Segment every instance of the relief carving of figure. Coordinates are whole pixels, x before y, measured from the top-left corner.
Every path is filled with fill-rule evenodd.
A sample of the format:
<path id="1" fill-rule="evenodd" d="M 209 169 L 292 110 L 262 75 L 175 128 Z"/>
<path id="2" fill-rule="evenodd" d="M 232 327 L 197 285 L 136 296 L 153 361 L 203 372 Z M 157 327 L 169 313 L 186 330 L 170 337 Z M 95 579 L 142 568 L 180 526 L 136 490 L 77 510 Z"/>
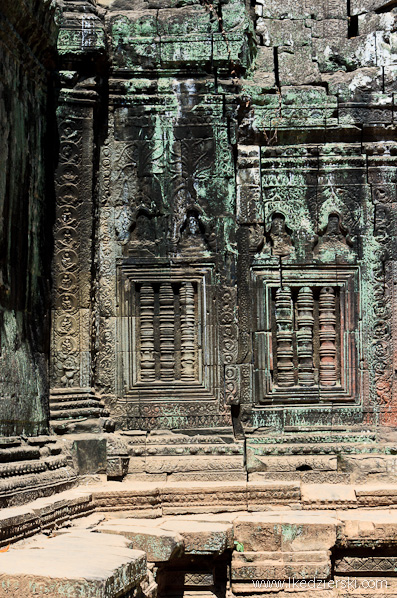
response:
<path id="1" fill-rule="evenodd" d="M 339 214 L 335 213 L 331 213 L 328 218 L 328 222 L 326 228 L 319 237 L 316 245 L 314 248 L 314 255 L 317 256 L 321 259 L 331 262 L 336 260 L 339 261 L 351 261 L 351 249 L 352 243 L 347 231 L 343 225 Z"/>
<path id="2" fill-rule="evenodd" d="M 295 249 L 290 235 L 286 227 L 285 218 L 282 214 L 274 214 L 269 235 L 271 242 L 271 250 L 273 256 L 288 257 L 295 253 Z"/>
<path id="3" fill-rule="evenodd" d="M 156 219 L 153 214 L 144 209 L 140 208 L 135 214 L 133 218 L 133 223 L 131 229 L 131 235 L 129 243 L 129 248 L 135 252 L 143 253 L 153 255 L 155 254 L 156 244 Z"/>
<path id="4" fill-rule="evenodd" d="M 195 253 L 208 251 L 207 241 L 209 245 L 212 239 L 212 234 L 207 239 L 207 231 L 197 212 L 193 210 L 187 212 L 187 215 L 184 224 L 181 230 L 181 236 L 179 245 L 179 249 L 185 253 Z"/>

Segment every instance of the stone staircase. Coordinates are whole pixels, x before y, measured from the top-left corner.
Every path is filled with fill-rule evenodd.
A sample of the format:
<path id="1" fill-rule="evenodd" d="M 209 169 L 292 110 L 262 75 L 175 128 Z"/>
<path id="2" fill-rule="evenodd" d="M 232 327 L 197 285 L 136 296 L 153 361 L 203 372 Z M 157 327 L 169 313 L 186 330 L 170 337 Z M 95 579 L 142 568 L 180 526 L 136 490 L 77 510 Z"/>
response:
<path id="1" fill-rule="evenodd" d="M 0 507 L 7 507 L 24 503 L 36 498 L 50 495 L 72 487 L 77 481 L 77 475 L 68 456 L 64 451 L 63 447 L 56 437 L 44 436 L 38 436 L 25 439 L 21 437 L 4 437 L 0 439 Z"/>
<path id="2" fill-rule="evenodd" d="M 106 419 L 109 414 L 100 399 L 91 388 L 56 388 L 51 390 L 50 399 L 50 427 L 56 433 L 61 434 L 78 431 L 102 431 L 106 425 Z"/>

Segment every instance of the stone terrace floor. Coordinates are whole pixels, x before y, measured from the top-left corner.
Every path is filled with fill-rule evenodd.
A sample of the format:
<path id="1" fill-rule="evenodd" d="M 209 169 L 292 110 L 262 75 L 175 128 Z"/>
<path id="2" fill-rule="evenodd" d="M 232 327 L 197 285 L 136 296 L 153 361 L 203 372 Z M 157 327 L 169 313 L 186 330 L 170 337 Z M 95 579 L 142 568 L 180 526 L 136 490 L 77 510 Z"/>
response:
<path id="1" fill-rule="evenodd" d="M 363 486 L 325 485 L 301 485 L 297 483 L 195 483 L 188 486 L 183 483 L 160 483 L 126 482 L 106 482 L 80 487 L 51 497 L 36 500 L 27 505 L 4 509 L 0 515 L 0 541 L 4 551 L 0 555 L 0 598 L 28 596 L 120 598 L 130 596 L 155 598 L 157 589 L 153 574 L 157 573 L 158 596 L 214 596 L 221 597 L 270 595 L 291 596 L 292 589 L 274 592 L 253 586 L 252 580 L 319 579 L 344 580 L 364 573 L 382 575 L 389 582 L 379 595 L 390 597 L 397 596 L 396 560 L 397 532 L 397 485 L 385 484 Z M 374 595 L 370 594 L 329 588 L 313 593 L 318 598 Z M 215 583 L 214 570 L 228 570 L 221 590 Z M 186 589 L 172 591 L 172 585 L 182 573 Z"/>

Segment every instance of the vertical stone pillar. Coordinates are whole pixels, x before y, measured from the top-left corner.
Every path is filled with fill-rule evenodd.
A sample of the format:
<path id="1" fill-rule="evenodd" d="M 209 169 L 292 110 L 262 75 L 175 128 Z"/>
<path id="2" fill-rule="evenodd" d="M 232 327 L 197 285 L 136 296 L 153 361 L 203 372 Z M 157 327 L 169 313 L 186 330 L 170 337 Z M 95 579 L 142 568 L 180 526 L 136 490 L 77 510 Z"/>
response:
<path id="1" fill-rule="evenodd" d="M 335 290 L 331 287 L 325 287 L 321 289 L 319 301 L 320 347 L 319 351 L 320 355 L 320 386 L 336 386 L 337 381 L 336 362 L 336 309 Z"/>
<path id="2" fill-rule="evenodd" d="M 142 381 L 150 381 L 155 380 L 154 338 L 154 293 L 152 285 L 148 283 L 142 285 L 140 293 L 140 373 Z"/>
<path id="3" fill-rule="evenodd" d="M 298 329 L 296 334 L 297 342 L 298 366 L 298 384 L 301 386 L 313 386 L 315 382 L 314 377 L 313 348 L 313 336 L 314 320 L 313 313 L 314 309 L 313 292 L 309 287 L 304 287 L 299 290 L 297 302 L 297 323 Z"/>
<path id="4" fill-rule="evenodd" d="M 194 293 L 194 289 L 192 283 L 183 283 L 180 291 L 182 313 L 181 336 L 181 376 L 182 380 L 195 380 L 195 347 L 196 341 L 195 336 L 195 316 Z"/>
<path id="5" fill-rule="evenodd" d="M 174 294 L 170 283 L 161 283 L 159 295 L 160 313 L 160 376 L 162 380 L 174 380 L 174 375 L 175 356 L 174 339 L 175 332 L 174 327 Z"/>
<path id="6" fill-rule="evenodd" d="M 277 331 L 276 335 L 277 341 L 277 358 L 278 386 L 283 387 L 289 387 L 294 386 L 293 342 L 293 312 L 291 290 L 288 286 L 277 289 L 276 298 L 276 321 Z"/>
<path id="7" fill-rule="evenodd" d="M 92 334 L 91 296 L 92 284 L 93 202 L 93 172 L 94 164 L 93 113 L 97 97 L 96 92 L 88 87 L 75 90 L 63 90 L 58 116 L 58 125 L 60 142 L 58 167 L 55 175 L 56 193 L 56 206 L 54 236 L 52 333 L 50 417 L 52 421 L 96 417 L 104 413 L 92 390 L 91 344 Z"/>

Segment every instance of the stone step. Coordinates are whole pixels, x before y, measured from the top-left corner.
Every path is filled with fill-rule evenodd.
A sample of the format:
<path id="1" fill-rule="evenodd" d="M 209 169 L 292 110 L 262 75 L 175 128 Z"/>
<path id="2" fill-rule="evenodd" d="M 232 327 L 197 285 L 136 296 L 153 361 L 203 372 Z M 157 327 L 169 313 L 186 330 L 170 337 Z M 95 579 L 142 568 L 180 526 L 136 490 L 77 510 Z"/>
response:
<path id="1" fill-rule="evenodd" d="M 95 408 L 93 409 L 102 408 L 101 404 L 98 400 L 90 399 L 83 399 L 85 400 L 72 401 L 68 402 L 64 401 L 60 402 L 51 402 L 50 407 L 51 413 L 54 412 L 77 409 L 88 409 Z"/>
<path id="2" fill-rule="evenodd" d="M 93 507 L 91 495 L 85 488 L 73 489 L 59 492 L 55 495 L 36 499 L 25 506 L 18 506 L 0 509 L 0 547 L 5 547 L 22 539 L 27 538 L 43 530 L 52 529 L 61 525 L 66 521 L 71 521 L 75 518 L 92 515 Z M 54 476 L 51 472 L 53 481 Z"/>
<path id="3" fill-rule="evenodd" d="M 0 463 L 6 463 L 18 461 L 32 460 L 40 458 L 40 452 L 39 448 L 28 446 L 17 446 L 19 447 L 0 448 Z"/>
<path id="4" fill-rule="evenodd" d="M 84 418 L 88 418 L 106 416 L 107 412 L 104 408 L 96 406 L 94 407 L 81 407 L 80 409 L 78 405 L 73 408 L 67 409 L 69 410 L 50 411 L 51 424 L 66 420 Z"/>
<path id="5" fill-rule="evenodd" d="M 59 388 L 57 389 L 52 389 L 50 397 L 50 425 L 53 430 L 60 433 L 71 432 L 75 431 L 66 425 L 75 422 L 85 422 L 85 427 L 89 430 L 102 430 L 102 426 L 98 426 L 90 420 L 108 417 L 109 413 L 105 408 L 100 398 L 96 395 L 94 390 L 89 388 L 76 389 L 66 388 Z"/>
<path id="6" fill-rule="evenodd" d="M 0 464 L 0 478 L 29 474 L 37 473 L 45 471 L 48 468 L 43 460 L 35 459 L 37 460 L 20 461 L 4 464 Z"/>
<path id="7" fill-rule="evenodd" d="M 77 480 L 77 475 L 74 469 L 70 467 L 60 467 L 53 470 L 48 470 L 37 473 L 28 473 L 21 475 L 0 479 L 0 506 L 1 508 L 19 505 L 36 498 L 43 497 L 63 491 L 74 486 Z"/>
<path id="8" fill-rule="evenodd" d="M 68 459 L 66 455 L 57 455 L 41 459 L 22 461 L 18 461 L 4 464 L 0 464 L 0 478 L 5 478 L 15 476 L 25 475 L 43 472 L 47 470 L 47 469 L 52 470 L 68 466 Z"/>
<path id="9" fill-rule="evenodd" d="M 65 453 L 65 444 L 55 437 L 43 435 L 41 436 L 15 439 L 15 444 L 0 447 L 0 507 L 6 507 L 20 505 L 27 501 L 68 489 L 77 482 L 77 475 L 73 468 L 72 460 Z"/>
<path id="10" fill-rule="evenodd" d="M 22 441 L 20 437 L 16 436 L 11 436 L 13 437 L 1 437 L 0 440 L 0 446 L 1 448 L 8 447 L 18 446 L 20 445 Z"/>
<path id="11" fill-rule="evenodd" d="M 131 549 L 131 542 L 124 537 L 105 534 L 99 534 L 86 531 L 73 531 L 51 538 L 34 539 L 26 545 L 9 551 L 1 555 L 0 564 L 0 598 L 17 598 L 41 595 L 53 598 L 64 596 L 119 596 L 138 588 L 147 576 L 146 556 L 143 552 Z"/>

